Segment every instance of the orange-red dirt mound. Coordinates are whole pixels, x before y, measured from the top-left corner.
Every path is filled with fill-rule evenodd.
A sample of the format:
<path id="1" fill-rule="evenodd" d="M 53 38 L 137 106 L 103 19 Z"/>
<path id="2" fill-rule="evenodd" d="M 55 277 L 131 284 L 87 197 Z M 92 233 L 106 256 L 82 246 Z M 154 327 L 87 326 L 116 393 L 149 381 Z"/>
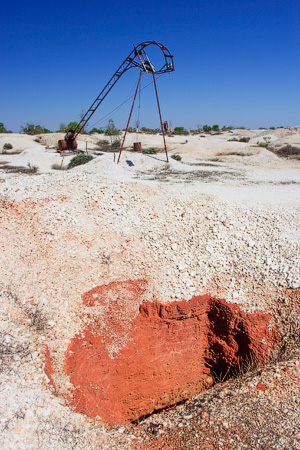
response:
<path id="1" fill-rule="evenodd" d="M 270 315 L 261 313 L 247 314 L 238 307 L 207 295 L 194 297 L 189 301 L 182 301 L 165 304 L 154 302 L 145 302 L 141 304 L 138 314 L 124 319 L 121 292 L 131 302 L 133 296 L 136 301 L 144 293 L 146 283 L 142 281 L 126 281 L 96 288 L 84 295 L 85 315 L 89 319 L 83 332 L 73 338 L 66 353 L 64 370 L 74 387 L 69 403 L 78 411 L 93 417 L 100 416 L 102 420 L 112 424 L 125 423 L 136 420 L 140 417 L 193 396 L 212 385 L 212 371 L 218 374 L 232 371 L 248 357 L 253 354 L 259 362 L 265 362 L 268 358 L 276 338 L 275 332 L 268 327 Z M 111 342 L 116 339 L 117 334 L 124 335 L 129 333 L 125 345 L 116 352 L 111 352 Z M 113 296 L 119 296 L 114 309 L 106 308 Z M 96 315 L 104 317 L 105 327 L 98 325 Z"/>

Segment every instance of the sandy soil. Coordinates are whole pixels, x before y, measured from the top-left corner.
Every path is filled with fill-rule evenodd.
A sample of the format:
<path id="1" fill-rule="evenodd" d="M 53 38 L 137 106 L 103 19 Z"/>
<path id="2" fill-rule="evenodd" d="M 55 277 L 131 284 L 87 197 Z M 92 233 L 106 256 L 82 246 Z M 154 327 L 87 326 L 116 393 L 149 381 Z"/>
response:
<path id="1" fill-rule="evenodd" d="M 8 134 L 0 135 L 0 148 L 8 141 L 19 154 L 0 154 L 1 224 L 1 291 L 0 374 L 1 380 L 0 421 L 1 449 L 111 449 L 274 448 L 279 449 L 300 448 L 299 359 L 299 311 L 300 263 L 299 259 L 300 179 L 300 160 L 283 159 L 256 144 L 268 138 L 274 147 L 290 144 L 297 146 L 300 141 L 300 126 L 292 129 L 264 130 L 237 130 L 215 135 L 176 136 L 167 138 L 169 153 L 182 155 L 182 161 L 166 160 L 163 152 L 153 155 L 143 155 L 129 151 L 136 135 L 129 135 L 120 163 L 116 165 L 117 153 L 104 153 L 97 149 L 98 136 L 82 138 L 78 147 L 85 151 L 87 138 L 89 152 L 97 150 L 93 162 L 70 170 L 57 171 L 51 168 L 53 163 L 66 165 L 72 155 L 62 157 L 51 148 L 62 135 L 42 135 L 40 143 L 27 135 Z M 272 326 L 276 326 L 286 347 L 292 346 L 294 354 L 286 352 L 283 359 L 278 356 L 266 368 L 257 368 L 240 379 L 221 383 L 186 403 L 129 426 L 107 426 L 99 417 L 95 420 L 75 412 L 66 405 L 63 397 L 54 393 L 44 369 L 47 352 L 55 355 L 54 380 L 58 391 L 71 388 L 69 379 L 63 374 L 64 355 L 72 338 L 82 331 L 82 296 L 92 288 L 122 280 L 148 280 L 143 300 L 165 302 L 190 299 L 196 295 L 209 294 L 240 305 L 247 312 L 262 311 L 272 314 Z M 162 147 L 162 136 L 139 135 L 143 147 Z M 39 167 L 37 174 L 8 172 L 4 165 L 27 167 L 28 163 Z M 122 313 L 124 318 L 138 315 L 139 302 L 124 306 Z M 126 345 L 129 336 L 116 336 L 111 345 L 117 353 Z M 242 136 L 250 137 L 248 144 L 230 140 Z M 98 316 L 99 326 L 104 324 Z"/>

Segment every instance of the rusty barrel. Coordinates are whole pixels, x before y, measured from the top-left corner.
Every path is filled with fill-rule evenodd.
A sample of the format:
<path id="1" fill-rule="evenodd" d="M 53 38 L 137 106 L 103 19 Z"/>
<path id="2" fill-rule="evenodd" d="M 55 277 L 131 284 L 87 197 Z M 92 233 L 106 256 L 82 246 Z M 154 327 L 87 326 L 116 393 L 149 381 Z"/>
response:
<path id="1" fill-rule="evenodd" d="M 59 151 L 72 150 L 76 150 L 78 146 L 77 142 L 74 138 L 73 140 L 67 140 L 69 141 L 63 140 L 59 140 L 58 143 L 58 149 Z"/>
<path id="2" fill-rule="evenodd" d="M 58 143 L 58 150 L 61 151 L 67 150 L 67 144 L 65 140 L 59 140 Z"/>
<path id="3" fill-rule="evenodd" d="M 141 142 L 135 142 L 133 145 L 133 147 L 134 151 L 139 152 L 141 152 Z"/>

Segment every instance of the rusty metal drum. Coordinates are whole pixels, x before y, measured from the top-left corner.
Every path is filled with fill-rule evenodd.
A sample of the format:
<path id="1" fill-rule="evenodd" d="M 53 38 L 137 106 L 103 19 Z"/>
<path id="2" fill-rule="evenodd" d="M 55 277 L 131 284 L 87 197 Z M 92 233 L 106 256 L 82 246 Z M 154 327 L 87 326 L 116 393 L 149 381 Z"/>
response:
<path id="1" fill-rule="evenodd" d="M 58 143 L 58 150 L 61 151 L 67 150 L 67 144 L 65 140 L 59 140 Z"/>
<path id="2" fill-rule="evenodd" d="M 134 151 L 139 152 L 141 152 L 141 142 L 135 142 L 133 145 L 133 147 Z"/>

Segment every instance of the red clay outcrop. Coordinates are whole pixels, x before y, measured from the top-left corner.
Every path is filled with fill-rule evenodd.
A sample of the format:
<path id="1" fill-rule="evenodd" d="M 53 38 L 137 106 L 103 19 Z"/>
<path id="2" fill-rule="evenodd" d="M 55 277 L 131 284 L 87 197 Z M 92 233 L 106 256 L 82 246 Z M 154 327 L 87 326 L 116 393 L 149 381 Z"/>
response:
<path id="1" fill-rule="evenodd" d="M 275 331 L 269 329 L 270 315 L 259 312 L 252 314 L 245 313 L 237 306 L 207 295 L 194 297 L 190 300 L 163 304 L 156 302 L 140 302 L 146 286 L 145 281 L 126 281 L 98 287 L 90 291 L 83 296 L 87 320 L 84 331 L 73 338 L 66 353 L 64 370 L 74 387 L 72 395 L 68 400 L 75 410 L 93 417 L 100 416 L 103 421 L 111 424 L 126 423 L 191 397 L 213 385 L 212 372 L 219 374 L 234 371 L 249 355 L 254 355 L 259 362 L 266 362 L 276 339 Z M 130 313 L 124 316 L 124 298 L 130 304 L 140 300 L 139 314 Z M 116 351 L 112 351 L 112 341 L 118 342 L 119 335 L 121 343 Z M 117 296 L 118 299 L 111 308 L 111 299 Z M 102 318 L 98 324 L 97 315 Z"/>

